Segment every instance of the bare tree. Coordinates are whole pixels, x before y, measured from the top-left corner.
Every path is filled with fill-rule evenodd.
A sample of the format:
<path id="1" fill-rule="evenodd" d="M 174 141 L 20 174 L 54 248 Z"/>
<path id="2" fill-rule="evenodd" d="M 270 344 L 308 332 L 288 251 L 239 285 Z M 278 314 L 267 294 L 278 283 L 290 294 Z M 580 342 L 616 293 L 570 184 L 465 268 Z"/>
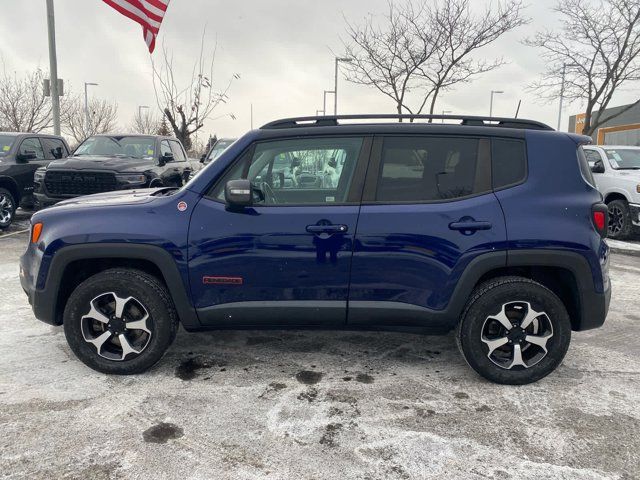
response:
<path id="1" fill-rule="evenodd" d="M 347 79 L 355 83 L 374 87 L 395 101 L 397 113 L 420 114 L 428 104 L 429 112 L 433 113 L 437 99 L 441 92 L 457 84 L 470 81 L 473 77 L 494 69 L 504 64 L 503 60 L 475 60 L 472 56 L 477 50 L 490 44 L 506 33 L 526 23 L 522 15 L 522 5 L 520 0 L 510 0 L 475 15 L 471 10 L 469 0 L 438 0 L 431 3 L 408 0 L 402 4 L 398 5 L 389 0 L 388 12 L 378 21 L 370 15 L 361 26 L 346 22 L 348 39 L 344 44 L 346 55 L 354 60 L 347 66 Z"/>
<path id="2" fill-rule="evenodd" d="M 433 35 L 425 31 L 430 28 L 440 33 L 436 47 L 436 55 L 431 56 L 426 64 L 418 70 L 430 88 L 424 98 L 424 102 L 430 101 L 429 113 L 433 114 L 438 97 L 440 93 L 458 84 L 468 82 L 477 76 L 495 69 L 506 63 L 502 58 L 491 60 L 473 58 L 473 54 L 478 50 L 492 43 L 506 33 L 529 22 L 522 16 L 523 4 L 518 0 L 490 5 L 483 11 L 475 15 L 470 8 L 470 0 L 445 0 L 427 11 L 427 18 L 412 23 L 414 34 L 426 42 Z"/>
<path id="3" fill-rule="evenodd" d="M 0 80 L 0 125 L 7 130 L 19 132 L 30 132 L 37 133 L 52 126 L 51 105 L 50 99 L 44 96 L 43 85 L 44 73 L 39 69 L 20 78 L 15 74 L 8 74 L 3 64 L 3 71 Z"/>
<path id="4" fill-rule="evenodd" d="M 111 132 L 115 129 L 117 120 L 117 104 L 109 102 L 105 100 L 93 99 L 89 101 L 89 125 L 87 125 L 84 103 L 84 99 L 79 96 L 74 96 L 68 100 L 67 108 L 61 114 L 61 122 L 63 131 L 68 135 L 74 138 L 76 142 L 80 143 L 92 135 L 107 133 Z"/>
<path id="5" fill-rule="evenodd" d="M 412 90 L 421 86 L 419 80 L 419 69 L 435 54 L 438 32 L 427 30 L 426 34 L 435 36 L 420 43 L 416 40 L 424 40 L 424 36 L 417 37 L 411 27 L 425 13 L 425 6 L 417 11 L 410 2 L 398 7 L 389 0 L 388 11 L 379 23 L 373 15 L 368 16 L 362 24 L 356 26 L 345 19 L 348 39 L 344 44 L 345 56 L 353 60 L 346 67 L 348 80 L 354 83 L 373 87 L 393 100 L 398 114 L 413 113 L 408 101 L 408 95 Z"/>
<path id="6" fill-rule="evenodd" d="M 640 79 L 640 5 L 639 1 L 621 0 L 560 0 L 554 10 L 562 15 L 562 26 L 560 31 L 544 31 L 525 41 L 528 45 L 540 48 L 547 67 L 540 80 L 530 86 L 546 99 L 558 98 L 562 87 L 563 70 L 566 78 L 564 96 L 570 102 L 585 102 L 586 106 L 583 134 L 592 135 L 602 125 L 640 103 L 640 99 L 627 107 L 611 114 L 603 115 L 614 94 L 627 85 Z"/>
<path id="7" fill-rule="evenodd" d="M 199 55 L 195 62 L 189 82 L 180 86 L 175 74 L 173 55 L 166 47 L 162 48 L 162 63 L 158 68 L 152 59 L 154 86 L 158 106 L 164 115 L 175 135 L 183 144 L 186 150 L 191 150 L 191 136 L 203 127 L 205 121 L 214 118 L 214 112 L 222 104 L 227 103 L 229 90 L 234 79 L 240 79 L 239 75 L 235 74 L 222 90 L 216 90 L 213 85 L 215 53 L 215 46 L 212 54 L 205 55 L 205 35 L 203 32 Z M 215 117 L 216 118 L 228 115 L 234 118 L 232 113 Z"/>
<path id="8" fill-rule="evenodd" d="M 139 109 L 134 117 L 133 121 L 130 127 L 130 130 L 135 133 L 143 134 L 156 135 L 160 127 L 160 122 L 157 117 L 152 112 L 147 110 L 143 111 Z"/>

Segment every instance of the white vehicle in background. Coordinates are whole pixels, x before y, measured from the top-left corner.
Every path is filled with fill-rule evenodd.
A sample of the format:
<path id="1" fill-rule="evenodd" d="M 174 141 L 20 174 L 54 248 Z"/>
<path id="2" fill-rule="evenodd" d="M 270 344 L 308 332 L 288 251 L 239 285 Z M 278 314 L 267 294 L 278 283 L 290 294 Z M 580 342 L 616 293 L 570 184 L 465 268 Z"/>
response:
<path id="1" fill-rule="evenodd" d="M 629 237 L 635 229 L 640 228 L 640 147 L 624 146 L 602 146 L 590 145 L 584 147 L 584 152 L 593 174 L 598 189 L 602 194 L 609 209 L 609 237 L 615 239 L 624 239 Z"/>
<path id="2" fill-rule="evenodd" d="M 234 143 L 237 139 L 224 138 L 218 140 L 211 148 L 209 152 L 201 157 L 201 163 L 208 164 L 213 161 L 217 159 L 228 147 Z"/>

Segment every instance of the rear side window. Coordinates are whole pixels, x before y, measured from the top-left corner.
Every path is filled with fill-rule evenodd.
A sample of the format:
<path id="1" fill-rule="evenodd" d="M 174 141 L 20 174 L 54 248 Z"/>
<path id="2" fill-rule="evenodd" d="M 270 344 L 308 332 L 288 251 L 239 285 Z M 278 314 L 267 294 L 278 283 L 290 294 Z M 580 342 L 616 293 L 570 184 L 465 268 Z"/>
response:
<path id="1" fill-rule="evenodd" d="M 492 167 L 493 185 L 494 189 L 498 189 L 503 188 L 521 183 L 525 179 L 527 172 L 525 142 L 520 140 L 494 138 L 492 141 Z"/>
<path id="2" fill-rule="evenodd" d="M 490 191 L 490 169 L 488 151 L 483 155 L 480 146 L 481 140 L 474 138 L 428 137 L 389 137 L 384 139 L 376 196 L 377 202 L 416 202 L 445 201 Z"/>

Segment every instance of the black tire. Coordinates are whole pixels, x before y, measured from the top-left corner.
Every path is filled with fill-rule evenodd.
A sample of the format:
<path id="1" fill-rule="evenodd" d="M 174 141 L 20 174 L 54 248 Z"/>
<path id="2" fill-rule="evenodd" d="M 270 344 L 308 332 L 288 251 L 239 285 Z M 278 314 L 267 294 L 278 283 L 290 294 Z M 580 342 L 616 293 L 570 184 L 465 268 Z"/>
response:
<path id="1" fill-rule="evenodd" d="M 178 318 L 171 298 L 165 286 L 156 278 L 141 271 L 123 268 L 118 268 L 100 272 L 81 283 L 70 296 L 65 307 L 63 320 L 65 335 L 71 349 L 81 361 L 91 368 L 102 373 L 122 375 L 136 374 L 146 371 L 160 360 L 174 340 L 178 330 Z M 113 353 L 105 351 L 101 356 L 96 346 L 86 341 L 82 329 L 95 328 L 108 328 L 99 322 L 82 319 L 89 314 L 93 299 L 105 298 L 105 308 L 111 308 L 107 301 L 112 292 L 122 298 L 134 297 L 134 300 L 126 304 L 128 310 L 121 316 L 126 322 L 119 325 L 130 325 L 131 318 L 125 319 L 126 316 L 141 311 L 140 306 L 147 311 L 149 318 L 145 323 L 150 332 L 149 337 L 144 332 L 129 330 L 124 334 L 137 336 L 146 342 L 138 354 L 122 354 L 123 360 L 110 359 L 102 356 Z M 114 340 L 119 335 L 113 335 L 104 345 L 117 353 L 118 344 L 122 347 L 120 340 Z M 86 322 L 92 323 L 90 328 Z"/>
<path id="2" fill-rule="evenodd" d="M 5 229 L 9 227 L 14 219 L 15 213 L 16 208 L 17 208 L 15 199 L 10 191 L 4 188 L 0 188 L 0 229 Z"/>
<path id="3" fill-rule="evenodd" d="M 514 385 L 521 385 L 536 382 L 555 370 L 562 361 L 568 349 L 571 336 L 571 325 L 569 316 L 563 303 L 554 293 L 539 283 L 523 277 L 499 277 L 478 286 L 473 292 L 466 306 L 457 330 L 457 338 L 458 346 L 466 361 L 478 374 L 495 383 Z M 513 340 L 513 345 L 507 344 L 494 351 L 496 356 L 502 355 L 508 363 L 510 354 L 512 362 L 515 357 L 515 344 L 519 344 L 518 349 L 524 357 L 531 355 L 531 365 L 527 368 L 520 366 L 507 367 L 499 365 L 489 358 L 490 348 L 482 339 L 488 339 L 485 328 L 496 328 L 495 321 L 488 318 L 501 313 L 504 305 L 515 306 L 516 310 L 510 310 L 509 314 L 517 314 L 518 308 L 523 309 L 524 302 L 528 302 L 529 306 L 536 312 L 545 312 L 535 320 L 536 328 L 542 329 L 544 324 L 548 324 L 552 329 L 552 335 L 546 342 L 547 353 L 535 362 L 536 357 L 545 354 L 542 349 L 525 341 Z M 508 338 L 507 335 L 520 335 L 519 328 L 512 327 L 512 332 L 497 334 L 495 338 Z M 519 324 L 517 319 L 513 319 L 514 324 Z M 498 321 L 497 328 L 502 328 Z"/>
<path id="4" fill-rule="evenodd" d="M 613 239 L 622 240 L 629 238 L 632 232 L 632 225 L 630 211 L 628 203 L 625 200 L 619 199 L 611 201 L 607 204 L 609 211 L 609 215 L 608 236 Z"/>

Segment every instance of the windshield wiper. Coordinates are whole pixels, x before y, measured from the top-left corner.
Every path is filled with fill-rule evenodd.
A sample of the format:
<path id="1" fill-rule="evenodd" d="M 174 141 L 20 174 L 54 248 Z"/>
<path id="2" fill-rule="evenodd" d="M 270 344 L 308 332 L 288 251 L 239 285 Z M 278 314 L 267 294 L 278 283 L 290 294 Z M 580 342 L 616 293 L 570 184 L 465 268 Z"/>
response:
<path id="1" fill-rule="evenodd" d="M 640 166 L 634 166 L 632 167 L 618 167 L 618 170 L 640 170 Z"/>

